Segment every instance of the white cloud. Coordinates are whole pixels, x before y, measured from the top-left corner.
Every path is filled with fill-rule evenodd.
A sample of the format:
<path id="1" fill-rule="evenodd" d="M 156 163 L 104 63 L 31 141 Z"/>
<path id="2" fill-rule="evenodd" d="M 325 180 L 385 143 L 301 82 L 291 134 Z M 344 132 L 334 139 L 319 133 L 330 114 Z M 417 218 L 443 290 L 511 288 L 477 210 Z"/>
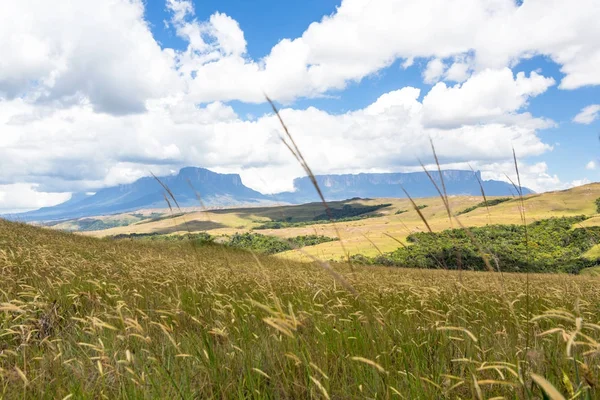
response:
<path id="1" fill-rule="evenodd" d="M 241 170 L 244 180 L 260 191 L 273 192 L 289 189 L 293 178 L 301 175 L 302 171 L 279 140 L 280 125 L 274 115 L 264 115 L 250 121 L 240 119 L 231 107 L 218 102 L 197 108 L 183 95 L 147 102 L 147 113 L 119 116 L 96 113 L 90 105 L 81 105 L 47 113 L 22 99 L 0 102 L 0 128 L 3 134 L 0 144 L 0 184 L 23 182 L 40 184 L 39 191 L 78 191 L 133 181 L 152 172 L 164 174 L 185 165 L 197 165 L 228 172 Z M 538 155 L 552 149 L 537 136 L 537 130 L 548 124 L 525 113 L 516 114 L 526 97 L 541 92 L 540 86 L 548 85 L 546 78 L 533 74 L 529 78 L 501 71 L 505 84 L 495 86 L 483 92 L 486 96 L 509 100 L 498 102 L 499 111 L 477 114 L 475 118 L 465 110 L 443 111 L 458 99 L 468 107 L 471 102 L 486 102 L 471 93 L 472 81 L 479 82 L 480 76 L 475 74 L 465 83 L 452 88 L 453 97 L 446 101 L 435 86 L 420 103 L 420 89 L 409 87 L 387 93 L 365 108 L 341 114 L 331 114 L 312 107 L 301 110 L 286 108 L 280 112 L 316 173 L 341 173 L 371 170 L 394 171 L 431 159 L 429 137 L 434 140 L 439 155 L 444 163 L 469 161 L 483 163 L 499 161 L 510 157 L 513 145 L 523 156 Z M 444 124 L 432 123 L 428 115 L 435 112 L 445 115 Z"/>
<path id="2" fill-rule="evenodd" d="M 600 35 L 600 28 L 597 22 L 600 17 L 600 9 L 594 0 L 582 0 L 576 7 L 564 0 L 530 0 L 519 6 L 512 0 L 459 0 L 450 2 L 442 0 L 382 0 L 375 2 L 347 0 L 342 2 L 336 13 L 310 25 L 300 38 L 280 42 L 278 50 L 291 56 L 298 47 L 304 49 L 303 56 L 295 59 L 293 63 L 300 63 L 288 77 L 291 81 L 302 80 L 319 94 L 328 89 L 342 88 L 347 82 L 356 81 L 390 65 L 395 59 L 433 58 L 429 65 L 431 73 L 425 79 L 432 79 L 439 75 L 442 62 L 448 58 L 469 59 L 468 68 L 460 61 L 449 73 L 448 80 L 465 80 L 465 69 L 474 68 L 477 72 L 487 68 L 499 69 L 516 64 L 518 60 L 536 55 L 545 55 L 558 62 L 566 75 L 561 84 L 561 88 L 570 89 L 586 85 L 600 84 L 600 43 L 594 39 Z M 304 72 L 297 76 L 296 71 Z"/>
<path id="3" fill-rule="evenodd" d="M 299 38 L 282 38 L 263 59 L 251 59 L 242 27 L 231 17 L 217 12 L 205 20 L 195 16 L 191 0 L 167 0 L 171 25 L 188 46 L 182 51 L 160 48 L 144 19 L 143 0 L 81 0 L 74 2 L 22 1 L 4 3 L 0 20 L 0 185 L 26 184 L 20 191 L 52 193 L 86 190 L 131 181 L 152 171 L 161 175 L 185 165 L 197 165 L 227 171 L 241 171 L 245 181 L 258 189 L 271 192 L 290 188 L 291 179 L 302 172 L 279 142 L 279 124 L 272 115 L 258 116 L 250 121 L 241 119 L 226 101 L 264 102 L 263 92 L 284 103 L 303 97 L 319 97 L 367 77 L 401 59 L 403 68 L 409 68 L 417 58 L 429 60 L 424 79 L 458 82 L 454 87 L 440 81 L 426 94 L 409 87 L 384 93 L 377 101 L 365 108 L 335 115 L 315 108 L 282 110 L 282 114 L 317 173 L 401 170 L 415 165 L 416 159 L 430 160 L 429 137 L 433 139 L 444 165 L 469 162 L 492 171 L 507 166 L 513 145 L 523 157 L 539 155 L 551 149 L 536 133 L 554 123 L 525 113 L 529 99 L 544 92 L 556 82 L 539 72 L 514 74 L 510 68 L 522 59 L 543 54 L 557 62 L 565 75 L 559 87 L 567 89 L 600 83 L 600 23 L 600 9 L 594 0 L 580 0 L 576 7 L 564 0 L 528 0 L 519 8 L 513 0 L 380 0 L 373 2 L 343 0 L 335 13 L 311 24 Z M 538 191 L 563 185 L 544 165 L 536 164 L 524 169 L 524 175 Z M 14 207 L 5 193 L 0 208 Z M 50 193 L 45 201 L 55 201 Z"/>
<path id="4" fill-rule="evenodd" d="M 590 179 L 584 178 L 582 179 L 575 180 L 570 183 L 570 187 L 575 187 L 585 185 L 591 183 Z"/>
<path id="5" fill-rule="evenodd" d="M 445 74 L 445 79 L 449 81 L 458 82 L 463 82 L 468 79 L 470 67 L 468 63 L 462 62 L 454 62 L 448 69 Z"/>
<path id="6" fill-rule="evenodd" d="M 529 164 L 519 161 L 519 174 L 521 181 L 523 187 L 527 187 L 539 193 L 543 192 L 568 189 L 573 187 L 585 185 L 592 182 L 587 178 L 577 179 L 570 182 L 565 182 L 561 181 L 557 174 L 550 174 L 548 165 L 544 162 L 540 162 L 533 164 Z M 517 177 L 513 160 L 504 162 L 487 164 L 477 164 L 476 167 L 482 170 L 482 179 L 488 179 L 500 180 L 517 184 Z"/>
<path id="7" fill-rule="evenodd" d="M 81 1 L 61 3 L 31 0 L 14 2 L 3 2 L 0 22 L 0 98 L 24 97 L 37 103 L 66 104 L 88 102 L 98 111 L 120 114 L 143 111 L 146 99 L 164 96 L 177 83 L 173 67 L 173 51 L 162 50 L 156 42 L 143 18 L 144 8 L 141 0 L 121 1 Z"/>
<path id="8" fill-rule="evenodd" d="M 43 207 L 55 205 L 64 202 L 70 198 L 70 193 L 50 193 L 38 192 L 36 189 L 37 185 L 27 184 L 11 184 L 9 185 L 0 185 L 0 214 L 7 214 L 27 211 Z"/>
<path id="9" fill-rule="evenodd" d="M 434 58 L 428 62 L 427 66 L 423 72 L 423 78 L 425 83 L 436 83 L 444 74 L 445 69 L 446 71 L 446 66 L 443 61 L 438 58 Z"/>
<path id="10" fill-rule="evenodd" d="M 211 60 L 208 54 L 197 54 L 185 63 L 198 74 L 190 84 L 192 88 L 202 87 L 204 91 L 194 90 L 194 99 L 201 101 L 239 99 L 244 101 L 261 102 L 263 89 L 276 99 L 289 102 L 295 98 L 319 96 L 328 91 L 343 89 L 349 82 L 358 81 L 388 66 L 396 59 L 404 59 L 403 68 L 410 66 L 416 57 L 431 58 L 423 75 L 426 82 L 433 82 L 442 78 L 452 81 L 461 82 L 467 79 L 471 70 L 501 69 L 515 64 L 518 60 L 536 55 L 546 55 L 560 64 L 565 75 L 560 87 L 570 89 L 586 85 L 600 84 L 600 77 L 597 72 L 600 62 L 594 55 L 600 53 L 600 45 L 592 37 L 600 35 L 600 29 L 596 23 L 600 15 L 592 0 L 586 0 L 577 7 L 570 6 L 568 2 L 555 0 L 550 3 L 539 0 L 530 0 L 518 8 L 512 0 L 460 0 L 452 2 L 437 0 L 420 0 L 404 1 L 384 0 L 369 3 L 356 0 L 347 0 L 342 2 L 336 13 L 310 25 L 300 38 L 281 40 L 263 60 L 254 61 L 234 55 Z M 446 58 L 454 61 L 444 75 Z M 217 85 L 222 88 L 216 95 L 212 88 Z"/>
<path id="11" fill-rule="evenodd" d="M 217 12 L 210 16 L 209 20 L 205 22 L 200 22 L 197 20 L 188 21 L 194 14 L 194 9 L 192 3 L 187 0 L 167 0 L 167 7 L 172 13 L 172 21 L 179 36 L 188 41 L 189 45 L 187 51 L 189 53 L 199 52 L 204 55 L 214 52 L 221 53 L 221 56 L 238 56 L 243 55 L 246 51 L 246 42 L 244 34 L 239 25 L 235 20 L 225 14 Z M 215 59 L 218 56 L 214 53 L 211 58 Z"/>
<path id="12" fill-rule="evenodd" d="M 457 82 L 464 82 L 473 71 L 478 72 L 487 69 L 502 69 L 537 54 L 547 55 L 560 64 L 567 75 L 561 83 L 562 89 L 600 83 L 597 71 L 600 61 L 596 62 L 593 54 L 600 54 L 600 46 L 589 33 L 600 30 L 591 15 L 600 16 L 590 0 L 576 8 L 563 1 L 555 0 L 551 4 L 538 0 L 531 0 L 518 8 L 512 0 L 459 0 L 452 2 L 437 0 L 411 0 L 402 2 L 383 0 L 368 4 L 355 0 L 344 0 L 336 13 L 310 25 L 300 38 L 281 39 L 261 61 L 244 56 L 245 40 L 241 28 L 228 16 L 216 13 L 207 21 L 188 20 L 193 11 L 188 2 L 172 0 L 173 20 L 179 35 L 190 42 L 188 50 L 177 55 L 179 71 L 186 77 L 190 99 L 201 102 L 237 100 L 252 102 L 264 102 L 263 92 L 280 101 L 289 102 L 299 97 L 315 97 L 331 91 L 344 89 L 348 83 L 358 81 L 388 66 L 397 59 L 404 59 L 403 68 L 409 68 L 417 57 L 430 59 L 423 74 L 425 82 L 432 83 L 440 79 Z M 553 24 L 563 27 L 563 32 L 550 28 Z M 549 16 L 542 20 L 537 16 L 545 14 Z"/>
<path id="13" fill-rule="evenodd" d="M 218 43 L 220 48 L 224 51 L 225 54 L 241 55 L 246 52 L 246 42 L 243 31 L 241 30 L 237 21 L 226 15 L 219 13 L 215 13 L 210 18 L 210 24 L 214 30 L 213 34 L 214 34 Z"/>
<path id="14" fill-rule="evenodd" d="M 194 15 L 194 7 L 191 0 L 166 0 L 166 5 L 169 10 L 173 13 L 173 22 L 178 23 L 183 23 L 186 17 Z"/>
<path id="15" fill-rule="evenodd" d="M 544 77 L 532 71 L 528 78 L 522 71 L 518 73 L 515 78 L 509 67 L 501 70 L 484 70 L 474 75 L 464 83 L 449 87 L 443 82 L 437 83 L 425 97 L 423 101 L 424 111 L 423 116 L 426 125 L 437 126 L 455 126 L 463 124 L 473 124 L 504 120 L 526 106 L 529 98 L 540 94 L 555 83 L 553 79 Z"/>
<path id="16" fill-rule="evenodd" d="M 582 124 L 590 124 L 598 118 L 600 114 L 600 104 L 593 104 L 595 105 L 590 105 L 582 109 L 573 119 L 574 122 Z"/>
<path id="17" fill-rule="evenodd" d="M 591 39 L 591 31 L 600 35 L 600 29 L 595 22 L 600 18 L 600 11 L 588 0 L 579 7 L 571 7 L 567 2 L 555 0 L 550 4 L 540 0 L 531 0 L 518 7 L 510 0 L 459 0 L 452 2 L 437 0 L 410 0 L 406 1 L 384 0 L 368 4 L 355 0 L 347 0 L 342 2 L 336 13 L 310 25 L 300 38 L 280 40 L 263 60 L 252 60 L 236 54 L 215 56 L 218 52 L 207 50 L 179 57 L 180 67 L 187 71 L 186 76 L 194 70 L 195 78 L 188 80 L 193 100 L 204 102 L 235 99 L 251 102 L 263 102 L 263 90 L 277 100 L 288 102 L 300 97 L 315 97 L 331 91 L 345 88 L 348 83 L 358 81 L 388 66 L 397 59 L 405 59 L 401 67 L 408 68 L 419 57 L 430 59 L 423 73 L 425 83 L 433 83 L 441 79 L 457 82 L 464 82 L 473 71 L 478 72 L 488 69 L 501 70 L 524 58 L 539 54 L 548 56 L 561 65 L 566 75 L 559 87 L 571 89 L 586 85 L 600 84 L 600 77 L 596 72 L 600 65 L 594 54 L 600 55 L 600 44 Z M 561 26 L 564 31 L 557 31 L 553 24 Z M 546 14 L 548 18 L 540 19 L 539 15 Z"/>
<path id="18" fill-rule="evenodd" d="M 596 162 L 592 160 L 593 161 L 591 161 L 587 163 L 585 168 L 589 170 L 594 170 L 598 167 L 597 166 Z"/>
<path id="19" fill-rule="evenodd" d="M 548 165 L 544 162 L 539 162 L 534 164 L 530 164 L 519 162 L 519 176 L 517 177 L 515 169 L 514 161 L 510 160 L 501 162 L 488 164 L 479 166 L 482 170 L 482 178 L 498 180 L 508 182 L 512 181 L 517 186 L 519 178 L 523 187 L 529 188 L 537 192 L 542 192 L 556 190 L 571 187 L 571 185 L 563 183 L 557 175 L 548 173 Z"/>
<path id="20" fill-rule="evenodd" d="M 207 103 L 218 101 L 239 100 L 247 102 L 264 102 L 263 91 L 279 101 L 288 102 L 300 97 L 320 96 L 332 90 L 339 90 L 390 65 L 397 59 L 404 59 L 404 69 L 419 57 L 431 60 L 424 75 L 428 83 L 440 79 L 458 82 L 466 81 L 471 71 L 479 72 L 488 68 L 501 69 L 534 55 L 546 55 L 559 64 L 566 75 L 559 85 L 564 89 L 600 84 L 600 42 L 594 39 L 600 36 L 600 9 L 594 0 L 579 0 L 577 7 L 564 0 L 529 0 L 518 6 L 511 0 L 419 0 L 366 2 L 359 0 L 344 0 L 333 14 L 311 24 L 300 37 L 280 40 L 262 60 L 252 60 L 246 53 L 246 41 L 242 29 L 234 19 L 222 13 L 214 13 L 208 20 L 194 19 L 193 3 L 188 0 L 166 0 L 177 34 L 190 44 L 183 52 L 159 48 L 144 18 L 143 0 L 85 0 L 57 3 L 35 0 L 6 3 L 0 17 L 0 96 L 11 98 L 24 95 L 39 102 L 90 103 L 96 110 L 117 114 L 143 111 L 146 101 L 185 91 L 191 101 Z"/>
<path id="21" fill-rule="evenodd" d="M 414 59 L 413 57 L 409 57 L 401 65 L 403 69 L 406 69 L 410 67 L 414 64 Z"/>

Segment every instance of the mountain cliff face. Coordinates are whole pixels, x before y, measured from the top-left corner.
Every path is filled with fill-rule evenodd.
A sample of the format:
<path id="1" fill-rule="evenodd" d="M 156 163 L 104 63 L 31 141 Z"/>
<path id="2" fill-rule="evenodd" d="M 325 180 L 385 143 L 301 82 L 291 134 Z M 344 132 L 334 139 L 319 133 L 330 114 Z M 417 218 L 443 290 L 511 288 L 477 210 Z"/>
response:
<path id="1" fill-rule="evenodd" d="M 93 195 L 76 194 L 68 201 L 59 205 L 16 215 L 17 219 L 24 220 L 47 220 L 73 218 L 119 213 L 137 210 L 144 208 L 163 208 L 167 207 L 164 188 L 152 177 L 144 177 L 132 183 L 101 189 Z M 177 175 L 159 178 L 171 191 L 181 207 L 200 206 L 196 193 L 200 195 L 204 206 L 223 206 L 269 202 L 268 197 L 243 185 L 240 176 L 236 174 L 219 174 L 203 168 L 186 167 L 180 170 Z M 169 199 L 174 207 L 173 200 Z"/>
<path id="2" fill-rule="evenodd" d="M 198 192 L 205 206 L 226 206 L 277 203 L 299 204 L 320 200 L 308 177 L 299 178 L 294 181 L 295 191 L 268 196 L 246 187 L 238 174 L 219 174 L 203 168 L 186 167 L 180 170 L 179 174 L 160 178 L 163 183 L 170 189 L 181 207 L 199 206 Z M 149 208 L 167 208 L 164 188 L 152 177 L 146 177 L 129 184 L 102 189 L 92 195 L 76 194 L 68 201 L 59 205 L 16 215 L 13 218 L 23 221 L 45 221 L 76 218 L 120 213 Z M 425 197 L 438 196 L 436 189 L 423 171 L 414 173 L 369 173 L 337 175 L 321 175 L 316 178 L 327 200 L 341 200 L 357 197 L 394 197 L 399 198 L 406 197 L 401 187 L 404 187 L 411 197 Z M 482 179 L 479 172 L 453 170 L 442 171 L 448 195 L 480 195 L 480 189 L 477 178 Z M 508 196 L 517 193 L 511 184 L 498 181 L 484 181 L 483 185 L 487 196 Z M 438 172 L 431 172 L 433 177 L 441 189 L 441 182 Z M 530 189 L 523 188 L 523 194 L 533 193 Z"/>
<path id="3" fill-rule="evenodd" d="M 316 177 L 326 200 L 341 200 L 356 197 L 385 197 L 400 198 L 405 197 L 402 187 L 408 192 L 411 197 L 425 197 L 438 196 L 436 189 L 425 172 L 416 172 L 412 173 L 369 173 L 334 175 L 320 175 Z M 481 191 L 478 181 L 482 179 L 480 172 L 456 170 L 444 170 L 442 174 L 448 195 L 480 195 Z M 294 180 L 295 192 L 281 193 L 275 196 L 279 201 L 302 202 L 318 201 L 318 196 L 308 176 Z M 518 194 L 511 184 L 505 182 L 489 180 L 482 182 L 486 195 L 493 196 L 508 196 Z M 441 181 L 439 172 L 429 172 L 441 190 Z M 523 194 L 534 193 L 529 189 L 523 188 Z"/>

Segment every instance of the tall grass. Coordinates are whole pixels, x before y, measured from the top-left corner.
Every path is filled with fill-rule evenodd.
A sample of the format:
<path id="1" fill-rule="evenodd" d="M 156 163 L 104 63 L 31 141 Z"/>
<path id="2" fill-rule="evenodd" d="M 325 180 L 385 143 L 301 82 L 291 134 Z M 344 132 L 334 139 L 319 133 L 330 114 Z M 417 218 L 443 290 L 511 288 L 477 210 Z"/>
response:
<path id="1" fill-rule="evenodd" d="M 600 286 L 595 276 L 497 274 L 488 261 L 488 272 L 403 269 L 376 267 L 350 269 L 346 263 L 296 263 L 213 245 L 196 246 L 191 243 L 98 240 L 0 220 L 0 398 L 17 398 L 231 398 L 422 399 L 597 398 L 600 367 Z M 310 177 L 327 211 L 327 204 L 310 169 L 272 102 L 286 135 L 282 139 Z M 444 201 L 448 217 L 468 232 L 450 208 L 442 174 L 432 143 L 442 187 L 427 173 Z M 157 179 L 166 192 L 165 200 L 179 208 L 174 194 Z M 414 208 L 428 227 L 429 223 L 411 199 Z M 478 243 L 483 254 L 485 243 Z"/>
<path id="2" fill-rule="evenodd" d="M 221 248 L 206 246 L 196 249 L 177 243 L 96 240 L 2 221 L 0 225 L 0 340 L 0 391 L 2 398 L 102 398 L 311 398 L 456 398 L 541 397 L 541 389 L 534 379 L 538 374 L 568 398 L 570 393 L 594 398 L 598 376 L 600 289 L 596 278 L 553 275 L 530 275 L 530 312 L 537 317 L 528 320 L 524 296 L 524 275 L 505 274 L 507 292 L 501 292 L 488 273 L 463 272 L 462 284 L 451 271 L 372 268 L 357 268 L 352 282 L 361 299 L 346 291 L 319 265 L 292 263 L 227 249 L 229 264 L 222 256 Z M 525 327 L 528 321 L 532 334 L 527 349 Z M 349 276 L 344 266 L 331 266 L 340 275 Z M 373 321 L 366 316 L 374 310 Z"/>

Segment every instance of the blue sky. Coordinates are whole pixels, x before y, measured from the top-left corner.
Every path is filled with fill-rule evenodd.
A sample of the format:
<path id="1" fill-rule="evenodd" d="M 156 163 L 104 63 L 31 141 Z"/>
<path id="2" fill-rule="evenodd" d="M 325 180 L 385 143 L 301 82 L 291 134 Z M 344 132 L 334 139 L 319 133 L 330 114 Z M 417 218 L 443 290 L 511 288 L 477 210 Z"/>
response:
<path id="1" fill-rule="evenodd" d="M 585 106 L 600 102 L 600 87 L 596 85 L 572 90 L 561 90 L 554 86 L 541 95 L 530 100 L 527 110 L 535 115 L 553 119 L 558 126 L 543 131 L 544 141 L 555 146 L 554 150 L 531 160 L 548 162 L 550 174 L 558 174 L 563 180 L 597 179 L 598 174 L 585 168 L 587 163 L 573 163 L 574 159 L 596 160 L 600 154 L 600 124 L 581 125 L 572 122 L 573 117 Z M 267 0 L 251 2 L 230 1 L 193 1 L 198 19 L 205 19 L 216 12 L 223 12 L 238 21 L 248 43 L 248 55 L 255 60 L 267 56 L 272 47 L 282 38 L 299 37 L 310 23 L 318 21 L 324 16 L 334 14 L 341 1 L 315 0 L 282 2 Z M 330 97 L 322 99 L 299 99 L 290 105 L 299 109 L 314 106 L 333 113 L 340 113 L 365 107 L 375 101 L 381 94 L 407 86 L 417 87 L 425 91 L 433 85 L 423 82 L 421 74 L 428 61 L 424 59 L 416 62 L 412 67 L 405 69 L 401 67 L 402 59 L 374 75 L 366 77 L 358 83 L 349 85 L 345 90 L 332 92 Z M 166 46 L 185 50 L 186 42 L 178 38 L 172 27 L 162 23 L 170 17 L 167 8 L 160 2 L 147 2 L 146 15 L 155 37 Z M 535 56 L 530 59 L 522 60 L 512 68 L 514 72 L 522 71 L 526 72 L 540 70 L 546 76 L 553 77 L 558 83 L 564 75 L 560 71 L 560 67 L 547 56 Z M 248 114 L 259 115 L 270 111 L 266 104 L 252 105 L 236 102 L 232 105 L 238 114 L 244 116 Z"/>
<path id="2" fill-rule="evenodd" d="M 292 38 L 300 36 L 312 22 L 319 21 L 323 16 L 333 14 L 341 1 L 323 0 L 313 0 L 280 2 L 268 0 L 246 1 L 223 0 L 223 1 L 193 1 L 196 17 L 203 20 L 207 19 L 216 12 L 224 13 L 231 17 L 238 22 L 247 39 L 248 45 L 248 54 L 255 59 L 266 56 L 274 45 L 282 38 Z M 150 25 L 155 38 L 165 47 L 178 48 L 182 50 L 187 47 L 186 41 L 179 38 L 171 26 L 165 26 L 164 21 L 169 21 L 172 15 L 163 1 L 147 1 L 145 15 Z"/>
<path id="3" fill-rule="evenodd" d="M 189 164 L 224 172 L 239 172 L 247 185 L 264 192 L 290 191 L 292 179 L 303 174 L 278 140 L 279 127 L 263 97 L 264 91 L 277 101 L 287 122 L 317 173 L 354 173 L 364 171 L 410 171 L 418 169 L 418 161 L 431 162 L 428 140 L 433 139 L 446 168 L 468 168 L 469 164 L 482 171 L 486 179 L 503 179 L 512 173 L 511 148 L 517 150 L 525 184 L 537 191 L 561 189 L 598 180 L 600 114 L 600 8 L 595 0 L 581 0 L 576 9 L 567 0 L 452 0 L 355 0 L 253 1 L 131 0 L 101 1 L 85 0 L 42 5 L 27 1 L 11 4 L 0 16 L 0 50 L 2 56 L 0 80 L 0 211 L 29 209 L 61 202 L 74 193 L 132 181 L 149 173 L 170 174 Z"/>

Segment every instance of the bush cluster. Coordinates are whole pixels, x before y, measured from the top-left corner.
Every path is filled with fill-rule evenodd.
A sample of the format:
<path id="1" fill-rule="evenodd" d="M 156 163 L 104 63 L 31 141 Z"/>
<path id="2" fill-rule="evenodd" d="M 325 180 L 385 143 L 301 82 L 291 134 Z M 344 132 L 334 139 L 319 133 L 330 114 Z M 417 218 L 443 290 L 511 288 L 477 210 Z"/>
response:
<path id="1" fill-rule="evenodd" d="M 504 202 L 512 200 L 511 198 L 496 198 L 498 199 L 493 199 L 481 202 L 473 206 L 467 208 L 457 213 L 457 215 L 460 215 L 468 213 L 478 208 L 485 207 L 491 207 Z"/>
<path id="2" fill-rule="evenodd" d="M 493 225 L 469 229 L 471 235 L 463 229 L 456 229 L 433 233 L 413 233 L 406 238 L 412 244 L 395 251 L 372 258 L 361 256 L 354 256 L 355 261 L 370 264 L 378 264 L 408 267 L 483 270 L 487 268 L 481 248 L 493 268 L 506 272 L 560 272 L 577 273 L 582 269 L 596 264 L 596 260 L 591 260 L 581 257 L 584 253 L 597 243 L 600 236 L 600 227 L 580 228 L 571 228 L 578 222 L 583 221 L 586 217 L 554 218 L 538 221 L 528 225 Z"/>
<path id="3" fill-rule="evenodd" d="M 220 244 L 231 247 L 248 250 L 263 254 L 274 254 L 302 247 L 316 245 L 322 243 L 338 240 L 339 239 L 318 235 L 306 235 L 289 238 L 281 238 L 254 233 L 237 233 L 220 242 Z M 169 242 L 189 240 L 199 245 L 210 244 L 215 242 L 216 237 L 204 232 L 179 235 L 168 235 L 156 233 L 130 234 L 122 234 L 113 236 L 113 239 L 130 239 L 160 241 L 171 241 Z"/>
<path id="4" fill-rule="evenodd" d="M 347 204 L 340 208 L 330 208 L 329 211 L 318 215 L 314 217 L 314 221 L 327 220 L 339 220 L 345 218 L 350 218 L 359 216 L 379 210 L 379 209 L 391 206 L 390 202 L 389 203 L 381 204 L 370 206 L 353 207 L 352 205 Z"/>
<path id="5" fill-rule="evenodd" d="M 191 233 L 186 234 L 182 235 L 169 235 L 153 232 L 155 233 L 143 233 L 121 234 L 113 236 L 112 235 L 112 239 L 136 239 L 140 240 L 163 241 L 168 241 L 172 242 L 179 241 L 190 240 L 199 243 L 211 243 L 215 241 L 215 237 L 205 232 Z"/>
<path id="6" fill-rule="evenodd" d="M 299 236 L 287 239 L 270 236 L 254 233 L 236 233 L 230 237 L 228 241 L 224 243 L 227 246 L 250 250 L 260 253 L 267 254 L 274 254 L 302 247 L 316 245 L 321 243 L 330 242 L 338 239 L 328 237 L 319 235 L 311 235 Z"/>
<path id="7" fill-rule="evenodd" d="M 330 223 L 332 220 L 336 222 L 347 222 L 382 216 L 379 214 L 374 214 L 373 212 L 383 208 L 391 206 L 390 202 L 371 206 L 354 207 L 348 204 L 345 205 L 341 208 L 330 208 L 330 213 L 325 212 L 316 216 L 311 220 L 296 220 L 292 217 L 288 217 L 279 220 L 264 222 L 260 225 L 254 228 L 255 230 L 274 229 L 283 229 L 293 227 L 298 227 Z"/>

